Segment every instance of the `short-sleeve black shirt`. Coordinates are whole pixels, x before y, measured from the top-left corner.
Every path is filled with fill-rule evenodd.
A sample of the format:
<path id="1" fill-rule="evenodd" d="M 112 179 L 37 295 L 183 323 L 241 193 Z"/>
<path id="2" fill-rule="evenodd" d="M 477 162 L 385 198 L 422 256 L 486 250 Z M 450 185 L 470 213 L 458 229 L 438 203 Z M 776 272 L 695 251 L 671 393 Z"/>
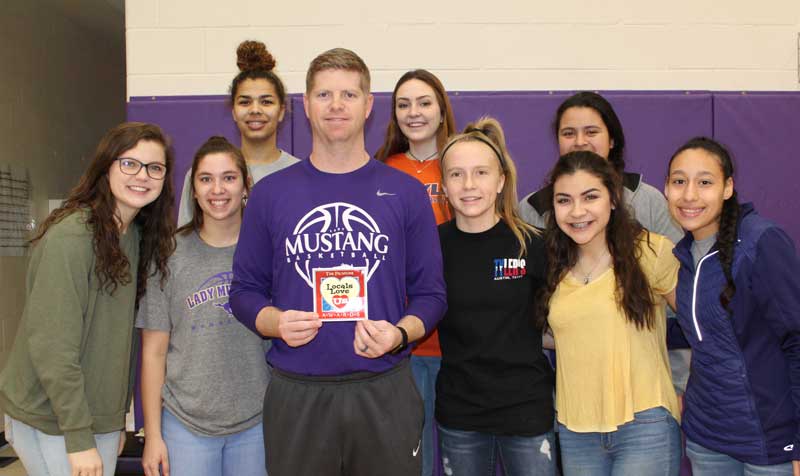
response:
<path id="1" fill-rule="evenodd" d="M 545 253 L 543 240 L 535 235 L 528 240 L 526 254 L 518 259 L 519 243 L 506 223 L 502 219 L 492 228 L 482 233 L 466 233 L 458 230 L 453 220 L 439 226 L 447 290 L 448 310 L 439 326 L 439 335 L 442 352 L 442 363 L 436 386 L 436 420 L 447 428 L 504 435 L 531 436 L 542 434 L 552 429 L 554 420 L 553 393 L 554 377 L 551 367 L 542 352 L 541 333 L 535 328 L 534 303 L 545 278 Z"/>

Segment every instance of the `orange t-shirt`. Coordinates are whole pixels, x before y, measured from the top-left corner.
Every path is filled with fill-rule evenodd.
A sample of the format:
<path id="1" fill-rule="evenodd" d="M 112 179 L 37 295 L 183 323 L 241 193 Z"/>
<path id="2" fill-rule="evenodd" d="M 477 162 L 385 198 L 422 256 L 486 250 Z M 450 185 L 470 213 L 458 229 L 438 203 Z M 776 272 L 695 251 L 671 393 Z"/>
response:
<path id="1" fill-rule="evenodd" d="M 417 178 L 426 188 L 437 224 L 444 223 L 452 218 L 450 207 L 442 187 L 442 176 L 440 163 L 439 159 L 432 159 L 421 163 L 409 157 L 404 153 L 399 153 L 387 158 L 385 164 L 404 172 L 413 177 Z M 412 353 L 419 356 L 426 356 L 441 357 L 441 351 L 438 336 L 438 332 L 435 328 L 432 333 L 418 342 Z"/>

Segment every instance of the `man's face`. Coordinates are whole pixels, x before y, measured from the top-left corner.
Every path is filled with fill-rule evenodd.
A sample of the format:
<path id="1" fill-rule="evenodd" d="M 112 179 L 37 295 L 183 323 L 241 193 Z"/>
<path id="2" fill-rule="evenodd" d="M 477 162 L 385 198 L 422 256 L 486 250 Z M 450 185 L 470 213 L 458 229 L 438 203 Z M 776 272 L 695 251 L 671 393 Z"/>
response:
<path id="1" fill-rule="evenodd" d="M 363 136 L 364 124 L 370 113 L 373 103 L 373 96 L 361 89 L 361 78 L 359 72 L 330 69 L 318 72 L 314 77 L 312 89 L 304 97 L 304 106 L 314 137 L 319 138 L 327 142 L 346 142 Z"/>

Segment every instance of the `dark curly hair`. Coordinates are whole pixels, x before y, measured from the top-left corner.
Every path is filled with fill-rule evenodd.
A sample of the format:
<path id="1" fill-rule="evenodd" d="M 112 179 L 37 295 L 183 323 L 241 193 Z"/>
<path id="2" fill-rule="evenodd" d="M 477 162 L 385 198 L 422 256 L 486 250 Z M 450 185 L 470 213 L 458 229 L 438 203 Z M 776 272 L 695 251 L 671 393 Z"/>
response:
<path id="1" fill-rule="evenodd" d="M 735 293 L 736 289 L 732 273 L 732 266 L 735 242 L 736 244 L 740 207 L 735 189 L 729 199 L 724 200 L 720 220 L 716 244 L 719 251 L 719 257 L 727 283 L 719 297 L 721 305 L 730 312 L 729 305 Z M 670 158 L 668 172 L 675 158 L 684 151 L 696 149 L 704 151 L 717 158 L 726 181 L 734 176 L 734 165 L 730 154 L 724 146 L 715 140 L 705 137 L 696 137 L 691 139 L 679 148 Z"/>
<path id="2" fill-rule="evenodd" d="M 584 171 L 600 179 L 609 192 L 612 208 L 605 232 L 616 283 L 615 298 L 626 319 L 640 329 L 652 329 L 655 322 L 655 301 L 647 277 L 640 264 L 643 242 L 651 247 L 649 233 L 632 216 L 625 206 L 621 176 L 616 171 L 610 162 L 593 152 L 587 151 L 575 151 L 560 157 L 549 176 L 549 202 L 553 202 L 553 186 L 560 177 Z M 559 284 L 577 262 L 579 253 L 577 244 L 558 227 L 554 212 L 547 215 L 545 240 L 548 262 L 545 285 L 541 298 L 537 302 L 537 321 L 540 327 L 546 328 L 550 301 Z"/>
<path id="3" fill-rule="evenodd" d="M 122 154 L 135 147 L 141 140 L 161 144 L 165 152 L 167 173 L 163 180 L 163 188 L 156 200 L 139 210 L 133 222 L 139 229 L 141 237 L 139 245 L 139 261 L 136 273 L 137 301 L 144 294 L 148 272 L 161 272 L 163 286 L 168 274 L 167 262 L 175 247 L 172 213 L 174 198 L 172 186 L 172 174 L 174 155 L 168 138 L 157 125 L 137 122 L 127 122 L 119 125 L 107 132 L 98 145 L 91 163 L 79 182 L 69 193 L 64 203 L 47 217 L 31 240 L 32 245 L 43 237 L 50 227 L 68 216 L 81 210 L 88 210 L 87 225 L 91 228 L 93 235 L 93 247 L 96 258 L 95 271 L 101 285 L 108 293 L 113 293 L 117 287 L 131 282 L 130 263 L 120 246 L 120 234 L 116 206 L 116 200 L 111 191 L 108 175 L 109 169 Z"/>
<path id="4" fill-rule="evenodd" d="M 240 71 L 233 79 L 229 89 L 230 93 L 230 104 L 234 105 L 239 86 L 244 80 L 251 79 L 262 79 L 266 80 L 272 84 L 276 92 L 280 105 L 285 107 L 287 99 L 287 95 L 285 85 L 273 70 L 277 64 L 275 59 L 269 52 L 263 42 L 251 40 L 241 42 L 237 49 L 237 65 Z"/>

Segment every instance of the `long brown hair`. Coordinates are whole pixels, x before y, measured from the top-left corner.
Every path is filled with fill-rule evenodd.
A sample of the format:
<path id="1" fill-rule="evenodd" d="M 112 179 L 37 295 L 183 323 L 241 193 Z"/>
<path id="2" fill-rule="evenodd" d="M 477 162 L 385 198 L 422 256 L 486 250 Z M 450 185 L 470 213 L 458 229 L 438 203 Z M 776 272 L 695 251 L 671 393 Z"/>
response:
<path id="1" fill-rule="evenodd" d="M 549 176 L 549 199 L 552 204 L 553 185 L 560 177 L 584 171 L 600 179 L 609 192 L 612 208 L 605 232 L 606 241 L 611 258 L 616 283 L 615 298 L 619 307 L 624 313 L 628 321 L 634 323 L 637 329 L 652 329 L 655 322 L 655 301 L 648 279 L 639 262 L 642 252 L 642 241 L 650 245 L 649 233 L 632 216 L 625 206 L 621 176 L 616 171 L 613 164 L 591 151 L 575 151 L 560 157 Z M 550 301 L 560 282 L 577 262 L 579 252 L 577 244 L 558 227 L 554 211 L 546 216 L 545 244 L 548 258 L 548 270 L 542 298 L 537 301 L 537 320 L 542 327 L 546 327 Z"/>
<path id="2" fill-rule="evenodd" d="M 134 218 L 132 225 L 138 226 L 141 238 L 139 244 L 139 263 L 136 271 L 137 301 L 144 294 L 148 271 L 161 272 L 163 285 L 168 274 L 167 261 L 175 247 L 172 213 L 174 198 L 172 186 L 172 174 L 174 155 L 168 138 L 157 125 L 135 122 L 121 124 L 107 132 L 98 145 L 90 165 L 77 184 L 69 193 L 64 203 L 47 217 L 31 240 L 32 244 L 44 237 L 50 227 L 68 216 L 81 210 L 88 210 L 88 218 L 86 224 L 92 229 L 94 254 L 96 258 L 95 271 L 101 287 L 112 294 L 117 287 L 131 282 L 130 263 L 120 246 L 120 233 L 116 208 L 116 200 L 111 191 L 108 175 L 110 168 L 123 153 L 135 147 L 140 141 L 155 142 L 164 148 L 167 172 L 163 180 L 163 188 L 157 199 L 141 209 Z"/>
<path id="3" fill-rule="evenodd" d="M 456 132 L 456 125 L 451 105 L 446 91 L 440 80 L 432 73 L 423 69 L 416 69 L 407 72 L 399 79 L 392 94 L 390 119 L 385 137 L 385 141 L 376 154 L 375 158 L 382 162 L 392 155 L 405 152 L 409 149 L 408 141 L 400 129 L 397 119 L 396 111 L 397 95 L 398 89 L 409 80 L 415 79 L 424 82 L 433 89 L 441 113 L 442 121 L 437 130 L 437 150 L 441 151 L 450 135 Z"/>
<path id="4" fill-rule="evenodd" d="M 241 173 L 244 184 L 246 194 L 250 193 L 250 181 L 248 168 L 244 157 L 239 149 L 228 141 L 225 137 L 219 136 L 212 136 L 199 148 L 195 155 L 192 163 L 189 187 L 190 195 L 192 201 L 193 213 L 192 220 L 178 229 L 176 233 L 187 235 L 193 232 L 198 232 L 202 227 L 204 222 L 203 211 L 194 195 L 195 189 L 195 179 L 199 165 L 207 155 L 217 153 L 224 153 L 230 156 Z M 242 214 L 244 210 L 242 207 Z"/>
<path id="5" fill-rule="evenodd" d="M 501 174 L 505 176 L 504 185 L 495 202 L 495 211 L 509 227 L 519 242 L 519 258 L 527 253 L 527 246 L 526 242 L 531 236 L 539 233 L 535 228 L 524 221 L 519 215 L 517 201 L 517 174 L 515 165 L 507 149 L 503 129 L 498 120 L 488 116 L 484 116 L 466 126 L 463 132 L 450 138 L 441 150 L 440 159 L 443 176 L 445 172 L 445 161 L 448 150 L 458 142 L 482 142 L 492 150 L 498 159 Z"/>

